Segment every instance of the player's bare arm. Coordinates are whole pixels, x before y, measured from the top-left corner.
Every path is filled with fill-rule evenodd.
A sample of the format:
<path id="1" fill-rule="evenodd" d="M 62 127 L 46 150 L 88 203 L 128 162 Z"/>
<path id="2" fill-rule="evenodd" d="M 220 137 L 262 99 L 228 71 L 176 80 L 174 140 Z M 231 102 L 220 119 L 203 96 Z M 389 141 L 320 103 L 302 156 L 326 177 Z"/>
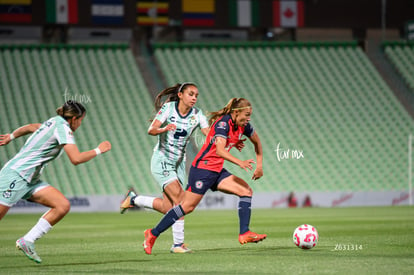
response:
<path id="1" fill-rule="evenodd" d="M 0 135 L 0 146 L 6 145 L 15 138 L 17 138 L 34 132 L 42 125 L 39 123 L 35 123 L 31 124 L 28 124 L 21 127 L 17 129 L 11 133 L 3 135 Z"/>
<path id="2" fill-rule="evenodd" d="M 95 149 L 83 152 L 79 152 L 79 150 L 76 144 L 67 144 L 63 147 L 70 160 L 72 164 L 77 165 L 88 161 L 100 154 L 109 151 L 111 148 L 111 143 L 108 141 L 104 141 Z"/>
<path id="3" fill-rule="evenodd" d="M 247 171 L 253 169 L 252 163 L 256 163 L 253 159 L 245 160 L 244 161 L 239 159 L 235 157 L 229 152 L 225 149 L 226 141 L 226 139 L 221 137 L 216 137 L 216 151 L 217 155 L 228 161 L 229 161 L 239 166 L 243 169 Z"/>
<path id="4" fill-rule="evenodd" d="M 253 144 L 255 149 L 256 155 L 256 168 L 253 174 L 252 179 L 255 180 L 261 178 L 263 175 L 263 170 L 262 166 L 263 158 L 263 154 L 262 145 L 259 137 L 256 131 L 249 139 Z"/>
<path id="5" fill-rule="evenodd" d="M 165 132 L 170 131 L 176 130 L 176 125 L 172 124 L 169 124 L 164 127 L 161 128 L 162 124 L 162 122 L 156 119 L 151 123 L 151 124 L 148 130 L 148 134 L 151 135 L 155 136 Z"/>
<path id="6" fill-rule="evenodd" d="M 208 132 L 209 132 L 210 128 L 206 127 L 208 128 L 202 128 L 201 131 L 204 136 L 207 136 Z"/>

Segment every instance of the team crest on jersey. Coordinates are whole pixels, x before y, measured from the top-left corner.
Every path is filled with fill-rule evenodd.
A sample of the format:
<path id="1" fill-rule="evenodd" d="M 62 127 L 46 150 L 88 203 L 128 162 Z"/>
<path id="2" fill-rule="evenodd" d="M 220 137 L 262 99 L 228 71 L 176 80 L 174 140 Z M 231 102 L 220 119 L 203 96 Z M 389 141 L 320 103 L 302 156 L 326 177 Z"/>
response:
<path id="1" fill-rule="evenodd" d="M 164 177 L 168 177 L 169 175 L 169 171 L 165 170 L 164 169 L 163 174 Z"/>
<path id="2" fill-rule="evenodd" d="M 195 187 L 198 189 L 201 189 L 203 186 L 203 182 L 202 181 L 198 181 L 195 183 Z"/>
<path id="3" fill-rule="evenodd" d="M 218 127 L 216 128 L 221 129 L 227 129 L 227 123 L 223 121 L 221 121 L 218 123 Z"/>
<path id="4" fill-rule="evenodd" d="M 196 125 L 197 121 L 195 117 L 196 116 L 193 116 L 191 117 L 189 122 L 191 126 L 192 126 Z"/>
<path id="5" fill-rule="evenodd" d="M 3 192 L 3 197 L 6 198 L 10 198 L 12 194 L 11 191 L 12 190 L 7 190 Z"/>

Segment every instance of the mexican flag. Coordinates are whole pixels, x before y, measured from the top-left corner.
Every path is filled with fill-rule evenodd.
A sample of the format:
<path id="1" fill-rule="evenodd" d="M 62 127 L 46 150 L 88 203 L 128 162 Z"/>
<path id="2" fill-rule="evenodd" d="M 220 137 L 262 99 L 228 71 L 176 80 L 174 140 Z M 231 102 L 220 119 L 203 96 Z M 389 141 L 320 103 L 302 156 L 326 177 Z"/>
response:
<path id="1" fill-rule="evenodd" d="M 281 0 L 279 1 L 273 1 L 273 27 L 282 27 L 291 28 L 300 27 L 304 26 L 304 1 L 295 1 Z"/>
<path id="2" fill-rule="evenodd" d="M 46 0 L 46 23 L 69 24 L 74 24 L 78 23 L 78 0 Z"/>

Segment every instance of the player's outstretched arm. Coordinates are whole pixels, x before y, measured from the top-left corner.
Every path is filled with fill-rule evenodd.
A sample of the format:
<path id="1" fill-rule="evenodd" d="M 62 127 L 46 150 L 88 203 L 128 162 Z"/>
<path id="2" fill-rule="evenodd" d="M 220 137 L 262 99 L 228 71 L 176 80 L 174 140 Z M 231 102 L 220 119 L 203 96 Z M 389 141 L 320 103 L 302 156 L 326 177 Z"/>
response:
<path id="1" fill-rule="evenodd" d="M 21 127 L 17 129 L 11 133 L 10 134 L 0 135 L 0 146 L 7 145 L 11 141 L 16 138 L 35 132 L 41 125 L 40 123 L 35 123 L 31 124 L 28 124 Z"/>
<path id="2" fill-rule="evenodd" d="M 104 141 L 96 148 L 95 149 L 83 152 L 79 152 L 78 148 L 76 144 L 68 144 L 64 145 L 64 149 L 70 160 L 74 165 L 78 165 L 82 163 L 86 162 L 92 159 L 98 155 L 102 153 L 104 153 L 110 150 L 111 150 L 111 143 L 108 141 Z"/>
<path id="3" fill-rule="evenodd" d="M 261 142 L 257 132 L 253 132 L 255 133 L 249 138 L 250 140 L 253 144 L 255 149 L 256 155 L 256 168 L 253 174 L 252 179 L 254 180 L 258 179 L 263 176 L 263 170 L 262 166 L 263 160 L 263 151 Z"/>

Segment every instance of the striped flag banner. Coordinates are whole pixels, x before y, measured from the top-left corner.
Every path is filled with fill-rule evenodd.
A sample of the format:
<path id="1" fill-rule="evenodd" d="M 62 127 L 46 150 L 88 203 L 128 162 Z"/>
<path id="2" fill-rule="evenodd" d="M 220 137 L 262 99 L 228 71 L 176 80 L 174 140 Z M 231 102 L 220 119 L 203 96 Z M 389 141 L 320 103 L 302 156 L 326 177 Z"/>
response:
<path id="1" fill-rule="evenodd" d="M 147 1 L 140 1 L 138 0 L 136 5 L 137 13 L 137 25 L 169 25 L 169 18 L 168 14 L 169 8 L 169 0 Z"/>
<path id="2" fill-rule="evenodd" d="M 0 0 L 0 22 L 9 23 L 32 23 L 32 0 Z"/>
<path id="3" fill-rule="evenodd" d="M 119 25 L 124 23 L 124 5 L 123 0 L 92 0 L 91 12 L 92 18 L 92 23 L 102 25 Z"/>
<path id="4" fill-rule="evenodd" d="M 77 24 L 79 20 L 78 13 L 78 0 L 46 0 L 46 23 L 69 24 Z"/>
<path id="5" fill-rule="evenodd" d="M 276 27 L 284 27 L 288 28 L 303 27 L 304 25 L 304 1 L 285 1 L 281 0 L 279 1 L 273 1 L 273 25 Z"/>
<path id="6" fill-rule="evenodd" d="M 230 25 L 240 27 L 255 27 L 259 26 L 259 0 L 230 0 Z"/>
<path id="7" fill-rule="evenodd" d="M 183 26 L 215 26 L 215 0 L 182 0 L 182 11 L 183 21 L 182 19 Z"/>

